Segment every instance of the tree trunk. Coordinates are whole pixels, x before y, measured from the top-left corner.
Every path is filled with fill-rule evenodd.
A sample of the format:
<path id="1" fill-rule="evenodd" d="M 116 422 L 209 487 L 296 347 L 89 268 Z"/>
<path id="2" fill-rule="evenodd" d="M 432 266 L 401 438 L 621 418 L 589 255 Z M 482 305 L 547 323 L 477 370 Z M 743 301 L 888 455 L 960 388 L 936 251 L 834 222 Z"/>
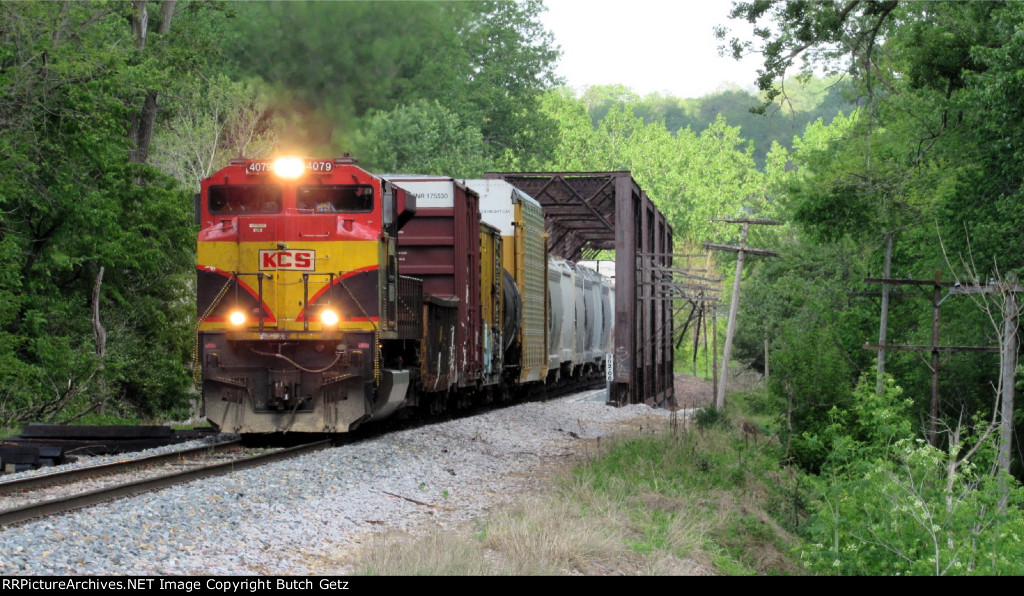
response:
<path id="1" fill-rule="evenodd" d="M 97 275 L 92 295 L 92 323 L 96 348 L 96 353 L 100 360 L 100 366 L 102 369 L 102 360 L 105 355 L 106 333 L 100 321 L 99 314 L 99 303 L 101 286 L 105 268 L 101 266 Z"/>
<path id="2" fill-rule="evenodd" d="M 930 411 L 929 442 L 931 446 L 937 447 L 938 432 L 939 398 L 939 384 L 940 362 L 939 353 L 937 349 L 939 344 L 939 335 L 941 292 L 940 282 L 941 278 L 941 271 L 937 270 L 934 277 L 936 284 L 933 290 L 933 307 L 931 344 L 933 348 L 931 355 L 931 394 Z"/>
<path id="3" fill-rule="evenodd" d="M 769 352 L 770 342 L 767 336 L 764 339 L 764 376 L 763 376 L 766 387 L 769 380 L 770 373 L 769 362 Z"/>
<path id="4" fill-rule="evenodd" d="M 158 91 L 150 90 L 146 92 L 140 111 L 131 115 L 129 123 L 129 137 L 133 145 L 129 152 L 129 161 L 143 163 L 147 162 L 158 109 Z M 134 0 L 135 12 L 132 19 L 132 32 L 135 37 L 135 46 L 140 54 L 145 52 L 148 30 L 148 10 L 146 0 Z M 177 0 L 164 0 L 160 6 L 161 19 L 156 32 L 161 35 L 168 34 Z"/>
<path id="5" fill-rule="evenodd" d="M 92 295 L 92 322 L 96 352 L 98 361 L 96 370 L 98 381 L 97 395 L 93 399 L 92 410 L 98 409 L 106 401 L 106 386 L 104 374 L 106 343 L 106 332 L 101 323 L 99 314 L 100 300 L 100 292 L 105 268 L 101 266 L 97 275 Z"/>

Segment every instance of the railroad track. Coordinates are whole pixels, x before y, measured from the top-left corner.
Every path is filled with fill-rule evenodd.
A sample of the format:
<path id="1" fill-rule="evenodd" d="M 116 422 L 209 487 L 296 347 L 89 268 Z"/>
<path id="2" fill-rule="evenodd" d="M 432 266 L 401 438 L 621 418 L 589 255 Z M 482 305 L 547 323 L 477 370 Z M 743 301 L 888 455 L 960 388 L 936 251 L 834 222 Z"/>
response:
<path id="1" fill-rule="evenodd" d="M 168 453 L 27 477 L 0 483 L 0 526 L 8 526 L 179 484 L 271 463 L 326 448 L 334 444 L 358 440 L 369 434 L 388 432 L 389 424 L 378 424 L 374 430 L 364 429 L 338 437 L 254 455 L 211 463 L 188 464 L 188 460 L 205 461 L 232 450 L 240 450 L 241 440 Z M 126 474 L 134 471 L 172 465 L 190 465 L 188 469 L 174 471 L 125 482 L 116 483 L 96 489 L 80 491 L 69 496 L 46 498 L 38 494 L 53 486 L 65 487 L 70 484 Z M 604 380 L 593 380 L 588 382 L 547 388 L 540 394 L 516 402 L 550 399 L 590 389 L 597 389 L 604 386 Z M 464 409 L 459 417 L 476 415 L 494 408 L 510 406 L 513 402 Z M 396 425 L 400 428 L 442 421 L 446 416 L 436 416 L 431 420 L 405 421 Z M 19 503 L 11 506 L 4 503 Z"/>
<path id="2" fill-rule="evenodd" d="M 544 399 L 552 399 L 586 391 L 605 388 L 607 384 L 606 380 L 602 379 L 592 379 L 572 384 L 568 384 L 547 389 Z"/>
<path id="3" fill-rule="evenodd" d="M 88 506 L 192 481 L 267 464 L 326 448 L 333 444 L 329 439 L 225 461 L 221 460 L 211 464 L 203 464 L 154 476 L 118 483 L 98 489 L 42 500 L 32 494 L 56 485 L 61 486 L 103 476 L 119 475 L 144 468 L 185 462 L 189 459 L 207 459 L 211 456 L 223 455 L 226 450 L 238 448 L 238 441 L 131 460 L 75 469 L 0 483 L 0 497 L 7 501 L 13 495 L 28 496 L 31 502 L 0 511 L 0 526 L 7 526 L 38 518 L 55 515 Z"/>

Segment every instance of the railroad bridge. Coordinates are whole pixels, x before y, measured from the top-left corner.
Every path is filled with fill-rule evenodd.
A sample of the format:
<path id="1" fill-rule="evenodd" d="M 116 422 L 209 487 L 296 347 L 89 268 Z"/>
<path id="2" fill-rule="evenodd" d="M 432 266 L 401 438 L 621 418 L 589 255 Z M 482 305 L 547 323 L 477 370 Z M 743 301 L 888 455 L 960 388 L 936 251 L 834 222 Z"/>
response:
<path id="1" fill-rule="evenodd" d="M 551 254 L 573 261 L 597 260 L 604 251 L 614 250 L 615 316 L 613 363 L 610 376 L 609 403 L 620 405 L 643 403 L 654 406 L 674 405 L 673 299 L 678 296 L 672 277 L 673 239 L 671 226 L 628 171 L 609 172 L 565 172 L 487 173 L 484 178 L 504 180 L 536 199 L 543 206 Z"/>

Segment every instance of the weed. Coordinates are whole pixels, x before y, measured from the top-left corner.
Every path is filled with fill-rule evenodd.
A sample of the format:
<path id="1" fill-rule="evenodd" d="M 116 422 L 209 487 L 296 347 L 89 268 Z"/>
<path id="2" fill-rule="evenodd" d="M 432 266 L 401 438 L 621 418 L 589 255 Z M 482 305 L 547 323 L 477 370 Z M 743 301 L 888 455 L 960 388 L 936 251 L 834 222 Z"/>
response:
<path id="1" fill-rule="evenodd" d="M 481 542 L 485 542 L 488 537 L 490 529 L 489 525 L 486 523 L 480 523 L 477 527 L 474 533 L 474 537 Z"/>
<path id="2" fill-rule="evenodd" d="M 594 454 L 592 447 L 571 472 L 560 477 L 546 498 L 513 504 L 467 530 L 462 538 L 447 530 L 398 548 L 393 541 L 374 543 L 361 573 L 548 575 L 568 573 L 590 575 L 627 574 L 715 574 L 742 575 L 795 573 L 798 567 L 787 558 L 788 544 L 794 540 L 768 512 L 784 513 L 791 526 L 802 501 L 793 494 L 801 484 L 797 478 L 780 483 L 778 443 L 743 441 L 742 424 L 732 425 L 725 414 L 710 408 L 697 416 L 697 431 L 645 428 L 631 437 L 604 439 Z M 743 414 L 731 410 L 738 421 Z M 451 496 L 444 489 L 442 499 Z"/>
<path id="3" fill-rule="evenodd" d="M 695 415 L 695 422 L 698 428 L 702 430 L 708 430 L 717 427 L 727 427 L 730 422 L 725 412 L 714 407 L 707 407 L 698 410 Z"/>

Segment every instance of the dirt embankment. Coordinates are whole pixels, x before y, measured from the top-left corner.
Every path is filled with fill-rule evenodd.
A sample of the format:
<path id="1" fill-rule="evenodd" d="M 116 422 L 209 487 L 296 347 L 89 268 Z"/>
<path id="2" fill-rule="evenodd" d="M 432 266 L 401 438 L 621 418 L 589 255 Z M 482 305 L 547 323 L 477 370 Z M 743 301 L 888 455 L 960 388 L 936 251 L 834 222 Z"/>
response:
<path id="1" fill-rule="evenodd" d="M 714 403 L 714 396 L 712 382 L 688 375 L 676 373 L 674 380 L 674 389 L 677 406 L 682 410 L 705 407 Z"/>

